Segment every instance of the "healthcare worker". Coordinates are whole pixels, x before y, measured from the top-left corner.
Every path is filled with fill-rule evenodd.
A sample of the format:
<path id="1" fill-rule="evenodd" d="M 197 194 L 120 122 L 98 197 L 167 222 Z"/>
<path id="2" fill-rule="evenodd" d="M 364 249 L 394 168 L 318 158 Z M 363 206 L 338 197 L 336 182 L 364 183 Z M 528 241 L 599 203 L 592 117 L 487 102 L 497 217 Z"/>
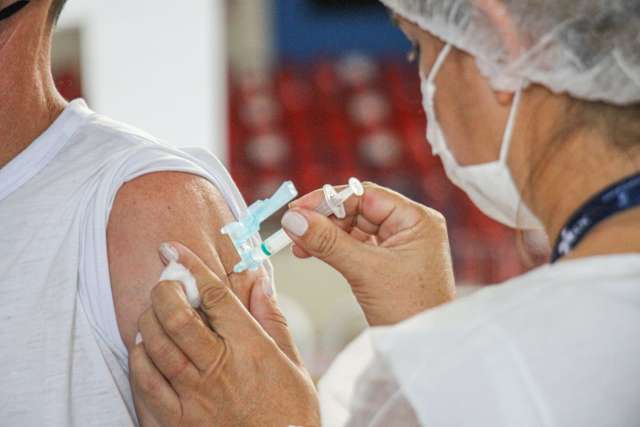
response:
<path id="1" fill-rule="evenodd" d="M 187 249 L 176 242 L 162 248 L 165 260 L 176 259 L 192 271 L 200 289 L 206 322 L 189 307 L 179 282 L 160 282 L 154 290 L 148 322 L 130 359 L 135 391 L 164 425 L 295 425 L 358 426 L 640 426 L 640 184 L 640 1 L 628 0 L 383 0 L 420 53 L 419 65 L 424 108 L 428 118 L 428 139 L 450 178 L 489 216 L 513 228 L 544 228 L 554 248 L 548 264 L 514 279 L 454 302 L 454 284 L 445 220 L 440 214 L 385 189 L 369 184 L 362 198 L 347 203 L 348 219 L 331 221 L 310 211 L 322 197 L 317 191 L 297 201 L 283 219 L 299 257 L 316 256 L 345 275 L 371 327 L 339 356 L 315 392 L 292 344 L 269 282 L 253 291 L 249 314 L 230 291 Z M 376 239 L 358 239 L 363 233 Z"/>

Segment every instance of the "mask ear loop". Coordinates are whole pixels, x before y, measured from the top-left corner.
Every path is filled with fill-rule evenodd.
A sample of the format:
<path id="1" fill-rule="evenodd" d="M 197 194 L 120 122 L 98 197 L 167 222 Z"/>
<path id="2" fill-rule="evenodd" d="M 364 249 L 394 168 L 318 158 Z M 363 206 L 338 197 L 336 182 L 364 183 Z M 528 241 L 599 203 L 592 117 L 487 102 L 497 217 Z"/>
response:
<path id="1" fill-rule="evenodd" d="M 512 141 L 513 134 L 517 120 L 517 116 L 519 109 L 521 101 L 522 93 L 523 93 L 522 89 L 518 89 L 515 93 L 504 134 L 501 146 L 499 161 L 502 163 L 506 164 Z"/>
<path id="2" fill-rule="evenodd" d="M 427 78 L 427 82 L 434 84 L 438 73 L 443 65 L 445 61 L 452 49 L 452 45 L 448 42 L 439 54 Z"/>
<path id="3" fill-rule="evenodd" d="M 502 143 L 499 162 L 504 165 L 510 176 L 513 182 L 513 176 L 508 165 L 508 157 L 513 137 L 513 134 L 517 120 L 517 116 L 521 102 L 523 90 L 519 89 L 515 92 L 511 110 L 505 130 Z M 517 218 L 515 220 L 517 224 L 519 222 L 520 210 L 523 206 L 528 212 L 530 209 L 522 199 L 521 189 L 516 189 L 519 193 L 521 202 L 518 208 Z"/>
<path id="4" fill-rule="evenodd" d="M 435 82 L 437 75 L 452 49 L 452 45 L 448 42 L 439 53 L 426 79 L 426 91 L 422 94 L 426 97 L 425 101 L 434 117 L 436 113 L 435 108 L 435 102 L 436 86 Z M 432 145 L 432 154 L 440 156 L 446 156 L 450 157 L 453 163 L 457 164 L 457 162 L 446 145 L 438 149 Z M 427 123 L 427 127 L 435 125 L 431 123 Z"/>

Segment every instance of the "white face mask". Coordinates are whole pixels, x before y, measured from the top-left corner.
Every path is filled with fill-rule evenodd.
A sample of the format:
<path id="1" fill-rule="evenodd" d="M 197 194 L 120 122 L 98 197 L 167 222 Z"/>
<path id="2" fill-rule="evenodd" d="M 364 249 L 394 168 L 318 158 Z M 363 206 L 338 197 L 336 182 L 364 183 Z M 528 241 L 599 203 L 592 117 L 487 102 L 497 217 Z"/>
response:
<path id="1" fill-rule="evenodd" d="M 424 108 L 428 121 L 427 138 L 432 147 L 433 153 L 441 158 L 447 175 L 452 182 L 463 190 L 480 210 L 488 216 L 501 223 L 513 228 L 532 229 L 541 229 L 542 225 L 539 220 L 528 208 L 524 202 L 515 184 L 508 167 L 507 162 L 512 135 L 522 93 L 520 89 L 515 95 L 512 108 L 505 131 L 502 143 L 499 160 L 492 162 L 468 166 L 460 166 L 449 149 L 445 136 L 436 118 L 434 102 L 436 90 L 435 79 L 441 67 L 453 47 L 448 43 L 438 57 L 427 79 L 422 78 L 421 88 Z"/>

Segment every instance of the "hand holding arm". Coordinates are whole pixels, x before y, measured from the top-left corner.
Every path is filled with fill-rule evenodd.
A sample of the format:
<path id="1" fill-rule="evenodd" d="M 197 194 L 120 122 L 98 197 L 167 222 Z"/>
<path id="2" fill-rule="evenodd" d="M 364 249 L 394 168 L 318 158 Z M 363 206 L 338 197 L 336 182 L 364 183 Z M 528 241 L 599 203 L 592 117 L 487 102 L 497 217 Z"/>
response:
<path id="1" fill-rule="evenodd" d="M 142 342 L 136 345 L 130 353 L 130 364 L 134 394 L 163 426 L 198 426 L 211 424 L 244 426 L 287 425 L 319 426 L 318 405 L 314 387 L 302 365 L 287 329 L 285 320 L 268 291 L 268 286 L 254 286 L 251 297 L 251 305 L 255 305 L 254 314 L 261 324 L 256 321 L 229 288 L 198 258 L 183 246 L 173 243 L 179 254 L 179 260 L 196 278 L 205 316 L 204 321 L 187 301 L 182 285 L 176 282 L 161 282 L 152 290 L 152 307 L 140 317 L 139 326 Z"/>

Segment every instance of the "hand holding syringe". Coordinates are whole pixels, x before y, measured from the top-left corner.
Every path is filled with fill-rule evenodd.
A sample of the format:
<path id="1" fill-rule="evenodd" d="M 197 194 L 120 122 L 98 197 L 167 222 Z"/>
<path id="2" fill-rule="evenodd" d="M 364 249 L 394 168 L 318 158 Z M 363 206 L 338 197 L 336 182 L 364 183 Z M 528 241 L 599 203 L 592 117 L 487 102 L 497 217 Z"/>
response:
<path id="1" fill-rule="evenodd" d="M 269 237 L 258 247 L 250 246 L 249 241 L 253 235 L 259 231 L 260 223 L 289 202 L 298 194 L 291 182 L 286 182 L 271 199 L 264 201 L 258 201 L 249 208 L 248 214 L 239 221 L 226 225 L 221 232 L 230 236 L 242 260 L 234 268 L 234 272 L 239 273 L 248 269 L 255 270 L 267 259 L 290 245 L 292 241 L 283 229 L 281 229 Z M 313 210 L 325 216 L 334 215 L 339 218 L 345 218 L 344 202 L 354 195 L 363 196 L 364 189 L 360 181 L 356 178 L 350 178 L 348 186 L 338 193 L 330 184 L 323 187 L 324 199 L 322 203 Z"/>

